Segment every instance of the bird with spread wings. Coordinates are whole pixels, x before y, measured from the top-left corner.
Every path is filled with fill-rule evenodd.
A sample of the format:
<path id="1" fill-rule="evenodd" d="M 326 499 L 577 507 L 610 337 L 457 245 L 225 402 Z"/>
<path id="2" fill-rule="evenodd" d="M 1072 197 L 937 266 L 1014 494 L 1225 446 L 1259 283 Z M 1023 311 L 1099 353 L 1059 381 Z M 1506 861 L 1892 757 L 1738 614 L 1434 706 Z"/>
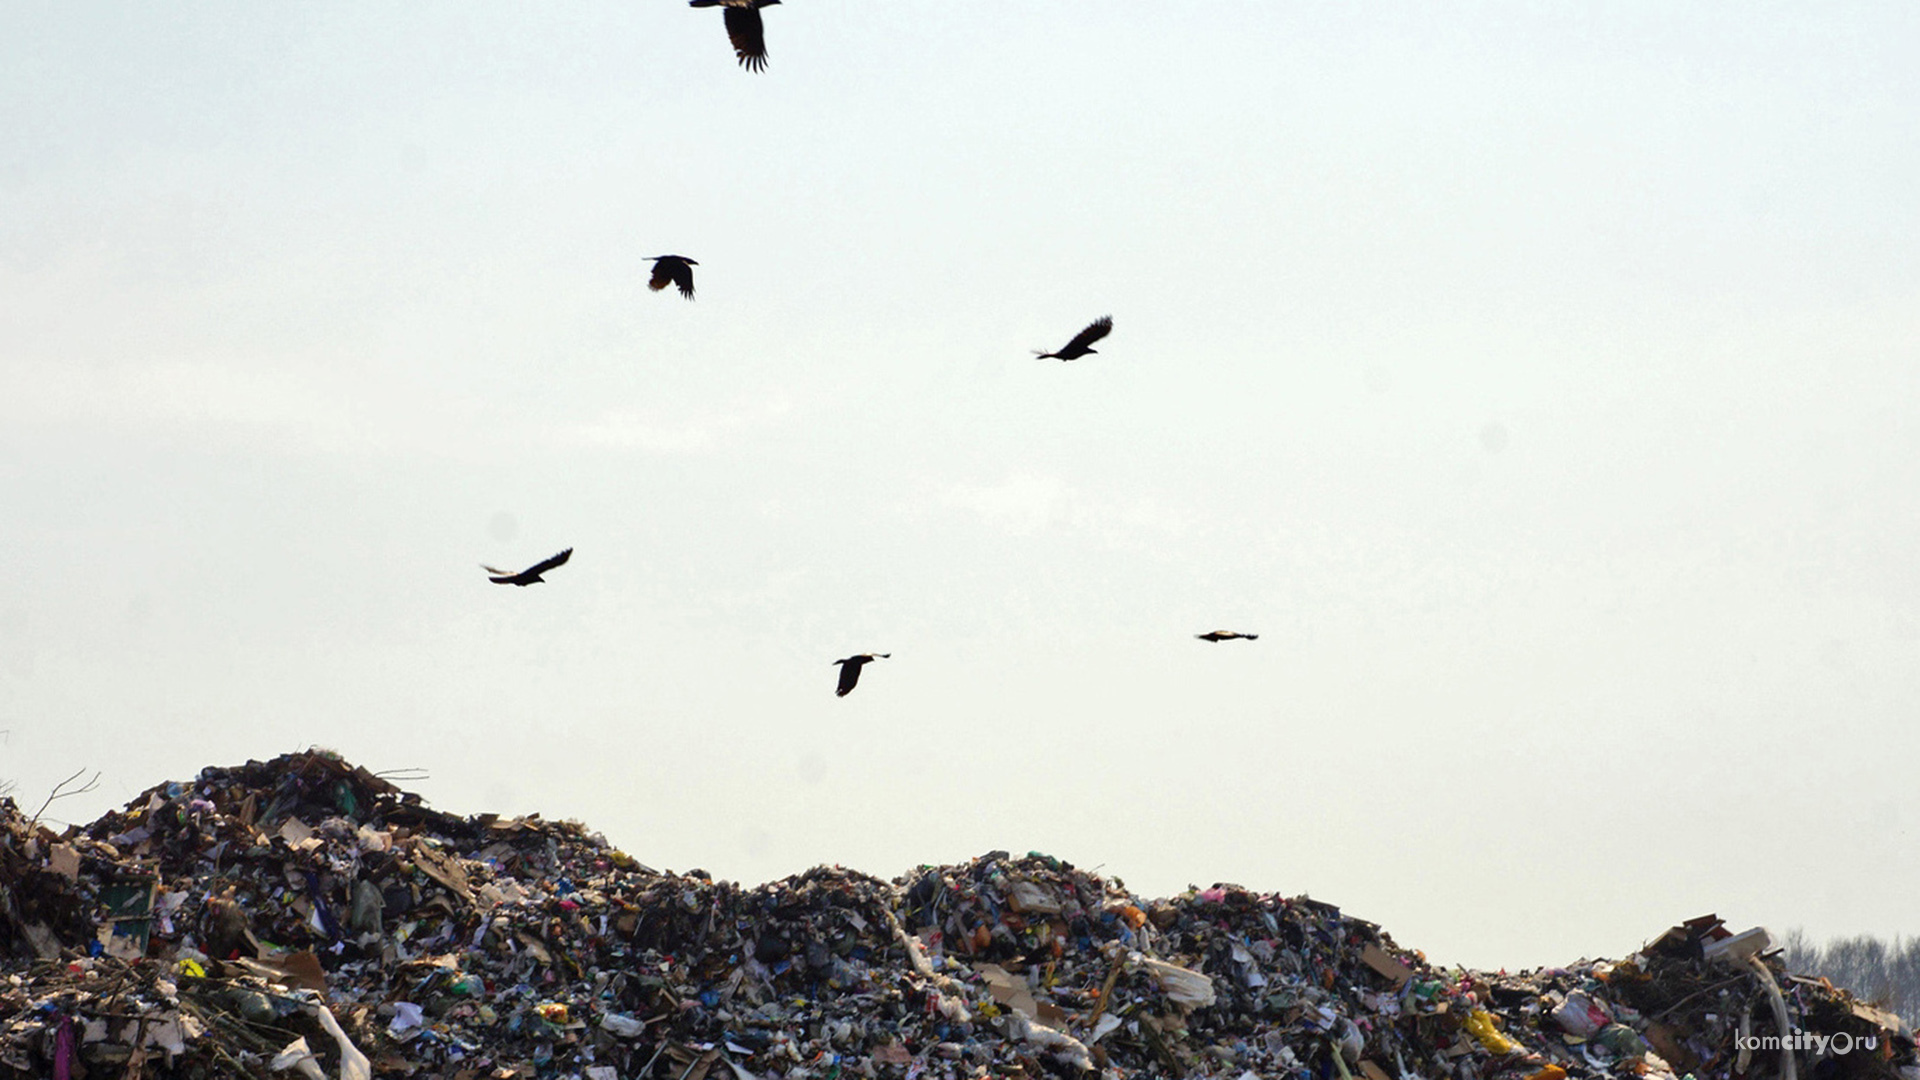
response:
<path id="1" fill-rule="evenodd" d="M 648 287 L 654 291 L 660 291 L 670 284 L 675 285 L 683 296 L 691 301 L 694 297 L 693 275 L 691 267 L 699 265 L 696 260 L 677 255 L 649 257 L 654 264 Z"/>
<path id="2" fill-rule="evenodd" d="M 491 582 L 504 585 L 525 586 L 543 582 L 542 574 L 566 563 L 573 553 L 573 548 L 568 548 L 526 569 L 516 572 L 508 571 L 483 565 L 483 569 L 487 571 Z"/>
<path id="3" fill-rule="evenodd" d="M 889 658 L 890 654 L 869 654 L 856 655 L 833 662 L 841 668 L 835 696 L 847 696 L 857 685 L 863 666 L 880 658 Z"/>
<path id="4" fill-rule="evenodd" d="M 1068 344 L 1058 351 L 1051 353 L 1034 350 L 1036 358 L 1057 358 L 1067 362 L 1098 351 L 1090 346 L 1111 332 L 1113 326 L 1111 316 L 1104 316 L 1090 324 L 1076 335 Z"/>
<path id="5" fill-rule="evenodd" d="M 763 71 L 768 63 L 760 8 L 781 3 L 781 0 L 690 0 L 690 7 L 722 6 L 724 10 L 724 23 L 740 65 L 752 72 Z"/>

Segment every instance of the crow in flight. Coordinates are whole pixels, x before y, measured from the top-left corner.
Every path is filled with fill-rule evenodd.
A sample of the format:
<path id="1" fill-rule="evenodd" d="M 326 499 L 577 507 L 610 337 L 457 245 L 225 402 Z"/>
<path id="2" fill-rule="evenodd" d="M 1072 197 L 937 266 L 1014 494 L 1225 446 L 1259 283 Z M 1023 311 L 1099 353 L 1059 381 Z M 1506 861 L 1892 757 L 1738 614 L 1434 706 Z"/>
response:
<path id="1" fill-rule="evenodd" d="M 762 20 L 759 9 L 774 4 L 779 4 L 782 0 L 690 0 L 690 7 L 723 6 L 727 33 L 734 47 L 739 63 L 750 71 L 764 71 L 767 62 Z"/>
<path id="2" fill-rule="evenodd" d="M 1252 641 L 1258 638 L 1259 634 L 1249 634 L 1232 631 L 1217 630 L 1208 633 L 1195 635 L 1198 639 L 1213 642 L 1228 640 L 1241 639 Z"/>
<path id="3" fill-rule="evenodd" d="M 1105 316 L 1090 324 L 1073 338 L 1067 345 L 1057 352 L 1047 353 L 1034 350 L 1037 358 L 1056 358 L 1066 361 L 1074 360 L 1088 354 L 1094 354 L 1098 351 L 1090 347 L 1092 343 L 1101 339 L 1112 331 L 1112 320 L 1110 316 Z"/>
<path id="4" fill-rule="evenodd" d="M 524 570 L 515 573 L 483 565 L 483 569 L 487 571 L 491 582 L 506 585 L 525 586 L 536 583 L 543 583 L 542 574 L 567 562 L 573 551 L 571 547 Z"/>
<path id="5" fill-rule="evenodd" d="M 694 260 L 679 255 L 665 255 L 649 258 L 655 263 L 649 283 L 650 290 L 660 291 L 670 284 L 676 285 L 683 296 L 690 300 L 694 298 L 693 277 L 691 267 L 699 264 Z"/>
<path id="6" fill-rule="evenodd" d="M 835 696 L 844 696 L 851 692 L 857 684 L 863 666 L 880 658 L 888 658 L 891 654 L 874 654 L 868 653 L 853 656 L 833 662 L 841 668 Z"/>

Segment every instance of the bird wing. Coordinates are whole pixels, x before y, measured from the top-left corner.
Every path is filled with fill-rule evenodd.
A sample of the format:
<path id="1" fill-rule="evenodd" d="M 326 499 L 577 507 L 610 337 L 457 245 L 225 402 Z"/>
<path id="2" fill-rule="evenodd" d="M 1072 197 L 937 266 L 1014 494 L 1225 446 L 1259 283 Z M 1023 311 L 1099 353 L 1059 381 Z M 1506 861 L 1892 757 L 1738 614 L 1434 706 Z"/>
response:
<path id="1" fill-rule="evenodd" d="M 1060 352 L 1065 353 L 1077 353 L 1110 333 L 1112 329 L 1112 320 L 1110 316 L 1105 316 L 1090 324 L 1072 339 Z"/>
<path id="2" fill-rule="evenodd" d="M 523 576 L 531 577 L 536 576 L 565 563 L 570 559 L 573 549 L 568 548 L 522 572 Z"/>
<path id="3" fill-rule="evenodd" d="M 841 668 L 835 696 L 844 696 L 854 689 L 859 679 L 861 669 L 864 662 L 863 658 L 856 657 L 838 662 Z"/>
<path id="4" fill-rule="evenodd" d="M 691 265 L 684 260 L 676 260 L 672 275 L 673 282 L 684 297 L 691 300 L 694 296 L 693 273 Z"/>
<path id="5" fill-rule="evenodd" d="M 668 284 L 673 283 L 675 275 L 670 263 L 675 260 L 661 259 L 656 259 L 649 282 L 650 289 L 657 291 L 664 289 Z"/>
<path id="6" fill-rule="evenodd" d="M 727 6 L 724 12 L 725 25 L 740 64 L 751 71 L 764 71 L 767 62 L 762 19 L 757 8 Z"/>

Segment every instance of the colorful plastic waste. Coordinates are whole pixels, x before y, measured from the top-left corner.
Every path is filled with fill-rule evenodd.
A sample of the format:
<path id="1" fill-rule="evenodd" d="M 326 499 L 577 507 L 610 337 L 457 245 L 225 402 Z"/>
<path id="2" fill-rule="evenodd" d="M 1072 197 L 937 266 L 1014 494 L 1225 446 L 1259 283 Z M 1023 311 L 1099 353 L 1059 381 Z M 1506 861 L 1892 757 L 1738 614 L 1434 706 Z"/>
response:
<path id="1" fill-rule="evenodd" d="M 1445 970 L 1334 904 L 1220 883 L 1156 901 L 1049 854 L 993 852 L 959 865 L 921 867 L 891 882 L 832 866 L 752 887 L 651 868 L 576 822 L 446 814 L 364 769 L 317 751 L 203 771 L 195 782 L 159 785 L 94 823 L 55 833 L 0 799 L 0 1078 L 416 1077 L 420 1080 L 1039 1080 L 1042 1076 L 1248 1080 L 1779 1080 L 1780 1052 L 1740 1048 L 1777 1025 L 1757 972 L 1706 958 L 1708 945 L 1733 937 L 1716 918 L 1690 919 L 1626 958 L 1518 973 Z M 1899 1019 L 1758 953 L 1745 959 L 1778 983 L 1790 1023 L 1808 1031 L 1875 1042 L 1847 1055 L 1800 1051 L 1808 1080 L 1920 1080 L 1912 1037 Z M 1745 956 L 1757 934 L 1716 951 Z"/>

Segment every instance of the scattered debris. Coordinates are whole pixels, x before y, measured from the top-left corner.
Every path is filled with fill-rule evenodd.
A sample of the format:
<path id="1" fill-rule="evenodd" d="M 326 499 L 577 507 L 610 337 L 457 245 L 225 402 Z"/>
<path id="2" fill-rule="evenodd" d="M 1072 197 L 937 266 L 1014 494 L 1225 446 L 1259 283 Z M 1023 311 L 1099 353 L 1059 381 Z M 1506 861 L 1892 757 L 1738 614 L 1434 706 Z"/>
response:
<path id="1" fill-rule="evenodd" d="M 993 852 L 960 866 L 926 866 L 893 882 L 829 866 L 754 888 L 650 869 L 575 822 L 442 814 L 383 778 L 321 751 L 205 771 L 192 784 L 161 784 L 92 824 L 56 834 L 0 800 L 0 1077 L 443 1077 L 449 1080 L 580 1077 L 590 1080 L 899 1080 L 1098 1075 L 1343 1080 L 1562 1080 L 1593 1077 L 1714 1080 L 1920 1080 L 1913 1038 L 1899 1018 L 1783 968 L 1760 930 L 1734 936 L 1711 915 L 1670 929 L 1631 957 L 1515 974 L 1444 970 L 1331 904 L 1219 885 L 1156 901 L 1047 855 Z"/>

